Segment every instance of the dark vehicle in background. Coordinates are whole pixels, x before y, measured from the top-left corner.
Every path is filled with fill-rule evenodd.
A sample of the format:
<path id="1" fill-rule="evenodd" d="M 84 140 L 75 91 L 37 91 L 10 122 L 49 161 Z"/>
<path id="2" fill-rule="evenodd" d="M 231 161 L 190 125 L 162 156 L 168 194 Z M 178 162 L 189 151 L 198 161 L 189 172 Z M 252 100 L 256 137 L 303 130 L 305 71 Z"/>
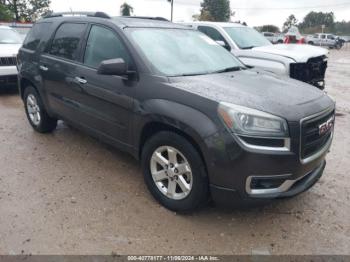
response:
<path id="1" fill-rule="evenodd" d="M 36 131 L 43 133 L 52 132 L 56 127 L 59 118 L 130 154 L 141 161 L 146 184 L 154 197 L 167 208 L 179 211 L 192 210 L 205 204 L 210 196 L 216 201 L 228 204 L 241 203 L 261 203 L 272 199 L 294 196 L 310 188 L 321 177 L 325 164 L 325 157 L 332 143 L 335 104 L 325 93 L 305 83 L 248 68 L 221 46 L 201 32 L 168 22 L 155 19 L 123 18 L 110 18 L 104 13 L 87 13 L 86 16 L 66 16 L 54 14 L 38 22 L 28 35 L 18 55 L 20 92 L 29 122 Z"/>

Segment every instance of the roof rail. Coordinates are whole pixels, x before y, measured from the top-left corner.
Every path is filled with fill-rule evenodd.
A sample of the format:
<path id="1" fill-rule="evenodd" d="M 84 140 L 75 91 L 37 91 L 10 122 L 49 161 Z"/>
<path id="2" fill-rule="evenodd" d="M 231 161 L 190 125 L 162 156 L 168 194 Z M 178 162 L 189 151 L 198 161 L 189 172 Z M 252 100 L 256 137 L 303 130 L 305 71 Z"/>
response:
<path id="1" fill-rule="evenodd" d="M 60 12 L 54 13 L 54 12 L 47 15 L 43 17 L 44 19 L 47 18 L 59 17 L 68 16 L 81 16 L 96 17 L 110 19 L 111 17 L 105 13 L 103 12 L 87 12 L 73 11 L 71 12 Z"/>
<path id="2" fill-rule="evenodd" d="M 156 17 L 140 16 L 122 16 L 127 18 L 142 19 L 146 19 L 153 20 L 164 21 L 171 22 L 167 19 L 162 17 Z"/>

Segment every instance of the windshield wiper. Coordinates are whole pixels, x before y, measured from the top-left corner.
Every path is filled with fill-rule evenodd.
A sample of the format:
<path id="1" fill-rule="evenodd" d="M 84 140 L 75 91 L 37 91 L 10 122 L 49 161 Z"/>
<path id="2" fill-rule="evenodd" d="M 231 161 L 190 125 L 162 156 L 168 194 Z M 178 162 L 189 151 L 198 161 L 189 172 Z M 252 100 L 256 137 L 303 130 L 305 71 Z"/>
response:
<path id="1" fill-rule="evenodd" d="M 205 75 L 209 73 L 205 72 L 202 72 L 204 73 L 191 73 L 185 74 L 187 73 L 183 74 L 175 75 L 172 77 L 177 77 L 182 76 L 180 77 L 185 76 L 192 76 Z"/>
<path id="2" fill-rule="evenodd" d="M 247 49 L 251 49 L 257 46 L 248 46 L 246 47 L 242 47 L 240 48 L 244 50 Z"/>
<path id="3" fill-rule="evenodd" d="M 213 74 L 220 73 L 230 72 L 243 70 L 247 68 L 240 66 L 236 66 L 234 67 L 230 67 L 220 70 L 212 72 Z"/>

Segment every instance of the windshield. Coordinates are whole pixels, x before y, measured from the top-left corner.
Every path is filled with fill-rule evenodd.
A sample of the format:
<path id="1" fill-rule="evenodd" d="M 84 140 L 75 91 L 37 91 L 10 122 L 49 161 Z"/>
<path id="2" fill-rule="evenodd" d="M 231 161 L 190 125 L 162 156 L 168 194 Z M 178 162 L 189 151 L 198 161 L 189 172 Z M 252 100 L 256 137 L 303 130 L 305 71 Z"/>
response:
<path id="1" fill-rule="evenodd" d="M 262 35 L 255 30 L 255 29 L 247 27 L 224 27 L 224 29 L 231 38 L 237 45 L 240 49 L 250 49 L 254 47 L 258 47 L 262 46 L 271 45 L 270 41 L 268 40 Z"/>
<path id="2" fill-rule="evenodd" d="M 18 33 L 11 29 L 6 29 L 0 28 L 0 44 L 18 44 L 22 43 L 22 39 L 20 35 Z"/>
<path id="3" fill-rule="evenodd" d="M 207 36 L 197 31 L 192 30 L 176 29 L 144 28 L 131 29 L 131 38 L 140 49 L 145 57 L 157 72 L 169 76 L 195 75 L 229 71 L 242 68 L 245 66 L 229 52 Z"/>

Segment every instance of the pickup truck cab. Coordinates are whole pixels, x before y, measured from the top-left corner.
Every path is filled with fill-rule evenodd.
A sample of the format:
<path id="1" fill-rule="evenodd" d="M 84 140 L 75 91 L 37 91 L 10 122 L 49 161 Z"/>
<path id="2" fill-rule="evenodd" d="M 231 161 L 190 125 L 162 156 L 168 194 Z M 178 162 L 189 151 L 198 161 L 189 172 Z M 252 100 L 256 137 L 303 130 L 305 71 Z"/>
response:
<path id="1" fill-rule="evenodd" d="M 237 57 L 246 65 L 255 67 L 275 73 L 282 76 L 286 76 L 314 85 L 320 89 L 324 89 L 325 85 L 324 79 L 327 66 L 327 60 L 328 50 L 323 48 L 305 45 L 283 44 L 273 45 L 263 36 L 254 29 L 237 23 L 198 22 L 184 23 L 184 24 L 200 31 L 204 33 L 233 53 Z"/>

